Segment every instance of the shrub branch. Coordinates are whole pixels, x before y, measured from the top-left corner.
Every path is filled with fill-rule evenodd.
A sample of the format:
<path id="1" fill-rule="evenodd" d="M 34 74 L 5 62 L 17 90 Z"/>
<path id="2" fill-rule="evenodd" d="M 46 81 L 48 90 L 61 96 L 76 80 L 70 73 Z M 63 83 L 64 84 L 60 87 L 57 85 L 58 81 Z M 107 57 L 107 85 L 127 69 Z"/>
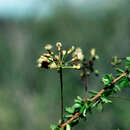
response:
<path id="1" fill-rule="evenodd" d="M 74 120 L 80 117 L 80 112 L 79 114 L 78 112 L 74 114 L 69 120 L 64 123 L 60 125 L 60 128 L 64 128 L 66 125 L 70 123 Z M 92 102 L 99 98 L 100 96 L 101 98 L 101 96 L 104 92 L 106 87 L 104 87 L 99 93 L 89 100 Z M 123 77 L 127 75 L 127 72 L 123 73 L 118 77 L 112 81 L 112 84 L 116 83 L 118 81 Z"/>

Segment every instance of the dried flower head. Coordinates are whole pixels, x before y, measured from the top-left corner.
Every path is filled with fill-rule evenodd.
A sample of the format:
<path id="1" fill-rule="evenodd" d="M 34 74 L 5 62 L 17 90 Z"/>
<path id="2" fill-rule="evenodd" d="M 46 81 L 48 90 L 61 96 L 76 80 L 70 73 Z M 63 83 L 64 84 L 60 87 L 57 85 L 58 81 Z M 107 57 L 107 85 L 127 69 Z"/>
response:
<path id="1" fill-rule="evenodd" d="M 75 52 L 73 53 L 73 57 L 77 57 L 78 60 L 83 60 L 84 58 L 84 54 L 83 56 L 82 49 L 80 48 L 76 48 Z"/>
<path id="2" fill-rule="evenodd" d="M 46 49 L 44 50 L 51 50 L 52 49 L 52 45 L 51 44 L 47 44 L 44 48 Z"/>
<path id="3" fill-rule="evenodd" d="M 75 46 L 72 46 L 68 51 L 64 50 L 62 50 L 62 46 L 61 42 L 57 42 L 56 44 L 57 50 L 60 52 L 56 53 L 52 50 L 50 49 L 52 49 L 52 45 L 48 44 L 45 46 L 45 50 L 47 50 L 47 53 L 43 53 L 38 60 L 37 59 L 38 65 L 36 65 L 40 68 L 45 68 L 49 69 L 48 68 L 52 69 L 67 68 L 80 69 L 82 65 L 81 62 L 84 58 L 84 56 L 81 48 L 76 48 L 76 49 L 75 51 Z M 70 60 L 69 54 L 71 54 L 72 52 L 72 57 Z"/>

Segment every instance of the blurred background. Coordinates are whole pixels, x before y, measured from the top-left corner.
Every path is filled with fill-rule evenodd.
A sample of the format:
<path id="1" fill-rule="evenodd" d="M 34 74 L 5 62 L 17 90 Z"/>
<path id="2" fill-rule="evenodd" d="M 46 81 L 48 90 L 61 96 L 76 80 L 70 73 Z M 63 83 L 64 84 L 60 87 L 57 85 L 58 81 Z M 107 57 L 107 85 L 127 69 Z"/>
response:
<path id="1" fill-rule="evenodd" d="M 91 48 L 95 48 L 97 53 L 100 57 L 100 61 L 97 61 L 96 66 L 100 71 L 100 75 L 97 79 L 93 76 L 89 78 L 89 89 L 101 89 L 100 80 L 104 73 L 110 73 L 114 71 L 110 64 L 110 60 L 113 55 L 116 55 L 120 57 L 130 56 L 130 1 L 128 0 L 73 0 L 0 0 L 0 68 L 0 130 L 50 130 L 50 124 L 56 124 L 60 117 L 60 97 L 59 76 L 55 71 L 41 70 L 36 67 L 36 61 L 44 51 L 43 49 L 46 43 L 49 43 L 55 46 L 56 41 L 61 41 L 65 49 L 67 49 L 74 45 L 83 49 L 85 55 L 89 54 Z M 75 130 L 117 130 L 118 128 L 121 130 L 130 130 L 130 114 L 129 110 L 130 106 L 130 100 L 113 99 L 113 104 L 104 105 L 104 111 L 101 113 L 95 111 L 92 115 L 88 115 L 88 119 L 86 122 L 82 121 L 77 126 L 72 129 Z M 84 97 L 84 93 L 83 82 L 80 80 L 78 71 L 66 70 L 63 75 L 64 81 L 64 86 L 65 106 L 71 106 L 73 103 L 77 95 Z M 120 95 L 130 97 L 130 88 L 126 89 L 123 89 Z"/>

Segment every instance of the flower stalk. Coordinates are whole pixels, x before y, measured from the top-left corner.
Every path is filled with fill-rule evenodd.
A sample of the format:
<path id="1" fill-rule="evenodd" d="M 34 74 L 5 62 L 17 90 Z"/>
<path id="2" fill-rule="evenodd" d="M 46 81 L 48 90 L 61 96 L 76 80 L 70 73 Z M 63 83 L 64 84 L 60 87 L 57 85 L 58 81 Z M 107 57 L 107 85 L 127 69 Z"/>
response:
<path id="1" fill-rule="evenodd" d="M 60 102 L 61 108 L 60 107 L 61 111 L 61 123 L 65 122 L 64 121 L 64 104 L 63 106 L 64 102 L 63 99 L 64 101 L 63 94 L 63 77 L 62 68 L 61 66 L 59 70 L 60 76 L 60 95 L 61 93 L 60 98 L 60 100 L 61 104 Z"/>

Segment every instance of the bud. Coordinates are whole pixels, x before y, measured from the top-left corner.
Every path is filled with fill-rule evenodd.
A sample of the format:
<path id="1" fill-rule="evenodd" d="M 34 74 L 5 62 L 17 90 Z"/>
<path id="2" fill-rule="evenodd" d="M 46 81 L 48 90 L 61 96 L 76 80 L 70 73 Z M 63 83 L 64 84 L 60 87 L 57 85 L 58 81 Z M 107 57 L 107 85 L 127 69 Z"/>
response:
<path id="1" fill-rule="evenodd" d="M 82 67 L 79 65 L 73 65 L 73 68 L 78 70 L 79 69 Z"/>
<path id="2" fill-rule="evenodd" d="M 73 46 L 67 51 L 67 55 L 68 54 L 72 53 L 73 50 L 74 52 L 75 46 Z"/>
<path id="3" fill-rule="evenodd" d="M 38 63 L 42 63 L 43 59 L 43 58 L 40 57 L 37 61 Z"/>
<path id="4" fill-rule="evenodd" d="M 66 50 L 63 50 L 62 53 L 63 57 L 66 53 Z"/>
<path id="5" fill-rule="evenodd" d="M 42 55 L 48 58 L 50 57 L 50 54 L 49 53 L 45 53 Z"/>
<path id="6" fill-rule="evenodd" d="M 38 64 L 37 66 L 40 68 L 45 67 L 43 68 L 48 68 L 48 66 L 50 62 L 47 57 L 42 56 L 37 60 Z"/>
<path id="7" fill-rule="evenodd" d="M 52 49 L 52 45 L 51 44 L 47 44 L 44 48 L 46 48 L 44 49 L 48 51 Z"/>
<path id="8" fill-rule="evenodd" d="M 100 59 L 99 58 L 99 56 L 97 55 L 95 55 L 96 60 Z"/>
<path id="9" fill-rule="evenodd" d="M 83 56 L 82 49 L 81 48 L 77 48 L 73 54 L 72 56 L 75 57 L 79 58 L 77 59 L 79 60 L 83 60 L 84 58 L 84 54 Z"/>
<path id="10" fill-rule="evenodd" d="M 95 52 L 96 52 L 94 48 L 92 48 L 90 52 L 92 54 L 90 55 L 94 57 L 95 56 Z"/>
<path id="11" fill-rule="evenodd" d="M 49 61 L 53 61 L 53 58 L 51 57 L 48 58 Z"/>
<path id="12" fill-rule="evenodd" d="M 37 66 L 39 68 L 43 67 L 41 66 L 43 65 L 39 63 Z"/>
<path id="13" fill-rule="evenodd" d="M 97 77 L 99 75 L 99 71 L 97 70 L 95 70 L 94 73 Z"/>
<path id="14" fill-rule="evenodd" d="M 84 77 L 84 73 L 82 71 L 80 74 L 80 78 L 83 79 Z"/>
<path id="15" fill-rule="evenodd" d="M 78 60 L 78 57 L 76 56 L 70 60 L 73 62 Z"/>
<path id="16" fill-rule="evenodd" d="M 60 51 L 62 46 L 61 42 L 57 42 L 56 44 L 58 52 L 59 51 Z"/>
<path id="17" fill-rule="evenodd" d="M 89 76 L 90 74 L 89 70 L 88 72 L 87 70 L 86 75 Z"/>
<path id="18" fill-rule="evenodd" d="M 44 61 L 45 62 L 49 62 L 48 58 L 43 56 L 41 56 L 37 61 L 38 63 L 42 63 Z"/>
<path id="19" fill-rule="evenodd" d="M 61 58 L 57 55 L 55 55 L 55 58 L 58 60 Z"/>
<path id="20" fill-rule="evenodd" d="M 54 62 L 52 62 L 49 66 L 50 69 L 56 69 L 57 67 L 56 63 Z"/>

